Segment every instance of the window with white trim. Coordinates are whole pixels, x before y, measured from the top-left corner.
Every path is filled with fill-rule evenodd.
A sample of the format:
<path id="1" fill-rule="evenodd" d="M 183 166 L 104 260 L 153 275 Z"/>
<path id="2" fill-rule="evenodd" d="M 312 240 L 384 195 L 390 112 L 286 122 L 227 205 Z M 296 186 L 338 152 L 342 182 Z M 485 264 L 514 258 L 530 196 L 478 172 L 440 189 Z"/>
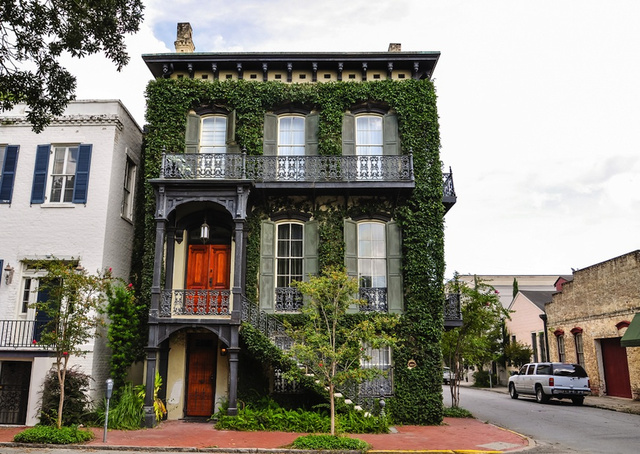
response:
<path id="1" fill-rule="evenodd" d="M 128 220 L 133 220 L 134 204 L 134 192 L 137 168 L 134 162 L 127 156 L 125 166 L 123 190 L 123 199 L 122 203 L 121 216 Z"/>
<path id="2" fill-rule="evenodd" d="M 282 223 L 277 225 L 277 249 L 276 253 L 277 269 L 277 287 L 289 287 L 292 281 L 300 281 L 303 277 L 303 258 L 304 260 L 303 247 L 304 240 L 303 235 L 303 224 L 299 223 Z"/>
<path id="3" fill-rule="evenodd" d="M 366 115 L 361 115 L 356 117 L 356 155 L 363 156 L 378 156 L 383 154 L 383 133 L 382 116 Z"/>
<path id="4" fill-rule="evenodd" d="M 280 116 L 278 119 L 278 140 L 277 144 L 278 150 L 277 152 L 278 156 L 305 156 L 305 118 L 302 116 L 289 116 Z"/>
<path id="5" fill-rule="evenodd" d="M 222 153 L 226 152 L 227 128 L 227 116 L 219 115 L 215 115 L 213 116 L 206 116 L 201 118 L 200 139 L 200 152 L 205 153 Z"/>
<path id="6" fill-rule="evenodd" d="M 372 348 L 370 344 L 365 344 L 361 361 L 361 368 L 374 368 L 382 370 L 387 370 L 391 368 L 392 361 L 391 360 L 391 347 L 388 346 L 380 348 Z"/>
<path id="7" fill-rule="evenodd" d="M 73 198 L 73 194 L 78 156 L 78 146 L 56 146 L 53 150 L 53 159 L 50 177 L 50 188 L 48 201 L 51 203 L 70 203 Z"/>
<path id="8" fill-rule="evenodd" d="M 387 288 L 386 254 L 386 243 L 385 224 L 378 222 L 362 222 L 358 224 L 358 279 L 360 287 L 371 288 Z"/>

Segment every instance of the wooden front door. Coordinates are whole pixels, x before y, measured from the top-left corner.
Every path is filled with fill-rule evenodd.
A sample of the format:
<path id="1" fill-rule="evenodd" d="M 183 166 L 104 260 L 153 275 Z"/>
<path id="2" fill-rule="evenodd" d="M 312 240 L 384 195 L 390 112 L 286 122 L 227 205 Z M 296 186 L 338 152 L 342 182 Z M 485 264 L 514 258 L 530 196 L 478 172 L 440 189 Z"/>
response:
<path id="1" fill-rule="evenodd" d="M 190 245 L 187 266 L 187 290 L 197 290 L 189 293 L 185 301 L 187 313 L 202 314 L 214 314 L 222 312 L 221 304 L 223 297 L 220 291 L 229 290 L 230 282 L 230 245 Z"/>
<path id="2" fill-rule="evenodd" d="M 192 417 L 210 417 L 214 412 L 215 395 L 217 338 L 209 336 L 194 336 L 189 337 L 188 350 L 186 412 L 185 416 Z"/>
<path id="3" fill-rule="evenodd" d="M 620 345 L 620 338 L 608 338 L 606 339 L 601 339 L 601 345 L 606 386 L 606 392 L 608 396 L 632 398 L 631 388 L 626 349 Z"/>

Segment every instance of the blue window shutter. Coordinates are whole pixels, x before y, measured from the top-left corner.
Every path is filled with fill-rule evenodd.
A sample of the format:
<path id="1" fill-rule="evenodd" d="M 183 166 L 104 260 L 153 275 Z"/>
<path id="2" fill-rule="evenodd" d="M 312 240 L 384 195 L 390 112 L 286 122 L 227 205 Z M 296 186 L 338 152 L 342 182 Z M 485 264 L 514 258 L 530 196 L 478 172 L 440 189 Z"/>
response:
<path id="1" fill-rule="evenodd" d="M 50 145 L 40 145 L 37 147 L 33 183 L 32 187 L 31 202 L 33 204 L 39 204 L 44 203 L 45 199 L 46 184 L 47 180 L 48 164 L 50 152 Z"/>
<path id="2" fill-rule="evenodd" d="M 90 165 L 92 148 L 92 144 L 84 144 L 79 146 L 74 188 L 72 203 L 87 203 L 87 196 L 89 176 Z"/>
<path id="3" fill-rule="evenodd" d="M 0 168 L 1 172 L 0 179 L 0 203 L 11 203 L 13 187 L 15 176 L 19 146 L 15 145 L 9 145 L 6 149 L 4 163 L 0 163 Z"/>

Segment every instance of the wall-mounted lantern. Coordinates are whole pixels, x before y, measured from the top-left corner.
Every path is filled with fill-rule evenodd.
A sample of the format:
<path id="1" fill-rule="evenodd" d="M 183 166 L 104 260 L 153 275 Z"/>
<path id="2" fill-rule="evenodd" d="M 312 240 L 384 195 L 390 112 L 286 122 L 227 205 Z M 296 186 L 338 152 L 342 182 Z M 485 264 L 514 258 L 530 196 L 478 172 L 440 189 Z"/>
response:
<path id="1" fill-rule="evenodd" d="M 5 283 L 8 285 L 12 283 L 13 276 L 15 270 L 8 263 L 4 269 L 5 277 Z"/>

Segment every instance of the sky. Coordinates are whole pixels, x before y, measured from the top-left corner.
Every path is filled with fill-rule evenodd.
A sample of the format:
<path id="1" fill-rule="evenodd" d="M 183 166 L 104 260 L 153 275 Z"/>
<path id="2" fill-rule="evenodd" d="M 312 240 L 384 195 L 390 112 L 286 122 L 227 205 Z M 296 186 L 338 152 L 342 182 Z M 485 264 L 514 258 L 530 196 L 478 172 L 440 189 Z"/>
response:
<path id="1" fill-rule="evenodd" d="M 640 31 L 640 1 L 572 0 L 348 0 L 207 0 L 145 0 L 145 20 L 137 35 L 126 37 L 131 63 L 119 74 L 103 56 L 67 61 L 67 68 L 78 77 L 77 99 L 121 99 L 140 125 L 144 124 L 144 88 L 152 76 L 141 59 L 141 54 L 173 52 L 177 22 L 191 22 L 196 52 L 386 51 L 390 42 L 401 43 L 403 51 L 441 51 L 433 77 L 437 91 L 444 170 L 452 169 L 458 201 L 445 217 L 445 254 L 447 278 L 455 271 L 464 274 L 565 274 L 640 249 Z"/>

